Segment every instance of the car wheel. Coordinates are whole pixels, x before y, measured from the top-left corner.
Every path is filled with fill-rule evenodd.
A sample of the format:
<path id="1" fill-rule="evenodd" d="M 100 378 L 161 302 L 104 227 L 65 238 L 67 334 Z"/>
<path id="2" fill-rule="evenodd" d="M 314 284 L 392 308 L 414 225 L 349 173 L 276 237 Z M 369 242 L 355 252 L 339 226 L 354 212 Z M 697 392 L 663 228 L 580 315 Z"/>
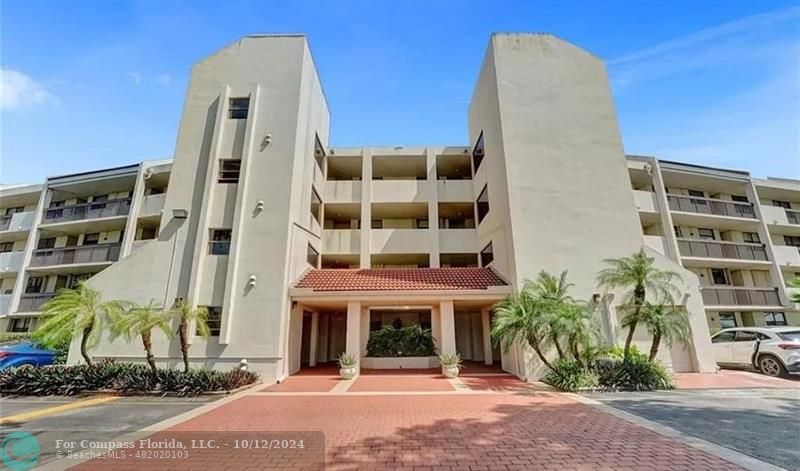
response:
<path id="1" fill-rule="evenodd" d="M 777 377 L 782 376 L 787 373 L 782 363 L 776 358 L 770 355 L 764 355 L 760 357 L 758 363 L 761 373 L 771 377 Z"/>

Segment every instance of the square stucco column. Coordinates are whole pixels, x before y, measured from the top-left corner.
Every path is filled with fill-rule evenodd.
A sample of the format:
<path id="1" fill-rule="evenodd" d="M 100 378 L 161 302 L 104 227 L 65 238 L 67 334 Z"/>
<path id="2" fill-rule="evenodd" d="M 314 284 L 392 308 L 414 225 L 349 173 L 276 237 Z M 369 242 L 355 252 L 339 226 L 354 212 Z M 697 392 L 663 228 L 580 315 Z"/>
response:
<path id="1" fill-rule="evenodd" d="M 317 350 L 319 334 L 319 311 L 312 311 L 311 324 L 310 341 L 309 350 L 309 366 L 312 367 L 316 366 L 317 360 Z"/>
<path id="2" fill-rule="evenodd" d="M 441 334 L 440 343 L 440 354 L 456 353 L 455 325 L 454 318 L 454 306 L 452 300 L 442 300 L 440 303 L 439 313 Z"/>
<path id="3" fill-rule="evenodd" d="M 491 338 L 491 330 L 490 319 L 491 309 L 486 308 L 481 311 L 482 321 L 483 346 L 484 356 L 484 361 L 486 365 L 493 365 L 493 356 Z"/>
<path id="4" fill-rule="evenodd" d="M 346 336 L 346 354 L 353 356 L 360 361 L 358 367 L 360 370 L 361 344 L 361 336 L 360 332 L 361 328 L 361 303 L 357 301 L 349 301 L 347 305 Z"/>

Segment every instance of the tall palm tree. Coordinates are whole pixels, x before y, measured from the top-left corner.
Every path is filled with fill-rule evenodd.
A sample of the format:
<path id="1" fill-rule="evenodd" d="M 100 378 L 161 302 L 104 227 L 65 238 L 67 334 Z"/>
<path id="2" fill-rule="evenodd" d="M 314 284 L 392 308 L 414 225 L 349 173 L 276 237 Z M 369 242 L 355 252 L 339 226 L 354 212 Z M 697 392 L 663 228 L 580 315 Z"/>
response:
<path id="1" fill-rule="evenodd" d="M 544 352 L 545 339 L 549 334 L 547 315 L 536 301 L 529 282 L 526 282 L 518 293 L 509 295 L 495 305 L 495 314 L 491 329 L 491 336 L 495 344 L 500 346 L 507 352 L 513 345 L 519 342 L 526 342 L 536 353 L 544 365 L 553 370 L 553 366 L 547 358 Z"/>
<path id="2" fill-rule="evenodd" d="M 626 295 L 627 303 L 633 304 L 633 311 L 629 316 L 627 325 L 629 329 L 624 348 L 624 358 L 628 358 L 636 327 L 640 320 L 641 312 L 648 295 L 664 303 L 671 304 L 674 296 L 679 295 L 679 290 L 674 283 L 681 279 L 679 275 L 672 271 L 660 269 L 654 266 L 655 259 L 647 256 L 643 248 L 639 252 L 627 257 L 612 259 L 605 259 L 603 262 L 610 266 L 599 271 L 597 277 L 598 286 L 611 290 L 622 288 L 630 290 Z"/>
<path id="3" fill-rule="evenodd" d="M 154 374 L 158 373 L 152 350 L 152 337 L 153 329 L 159 329 L 169 338 L 172 334 L 170 327 L 170 313 L 163 310 L 152 301 L 146 305 L 132 305 L 123 313 L 118 313 L 113 316 L 110 328 L 112 339 L 123 335 L 129 342 L 136 337 L 140 338 L 146 354 L 146 360 Z"/>
<path id="4" fill-rule="evenodd" d="M 535 282 L 526 281 L 527 287 L 532 290 L 534 298 L 544 312 L 548 320 L 549 328 L 550 342 L 555 348 L 561 360 L 565 359 L 566 355 L 561 345 L 560 338 L 565 331 L 569 329 L 564 313 L 576 303 L 567 291 L 574 285 L 567 282 L 567 271 L 563 271 L 558 277 L 546 272 L 541 271 Z"/>
<path id="5" fill-rule="evenodd" d="M 180 339 L 181 349 L 185 372 L 189 372 L 189 365 L 188 352 L 189 348 L 188 333 L 189 326 L 193 323 L 196 327 L 196 334 L 204 338 L 208 337 L 210 332 L 207 324 L 208 314 L 208 310 L 204 307 L 191 308 L 191 303 L 181 299 L 171 311 L 171 315 L 179 320 L 178 334 Z"/>
<path id="6" fill-rule="evenodd" d="M 34 332 L 34 338 L 42 344 L 48 346 L 52 346 L 64 342 L 68 342 L 77 335 L 81 335 L 80 352 L 88 366 L 94 363 L 89 351 L 96 343 L 104 322 L 108 317 L 112 317 L 124 311 L 124 303 L 117 301 L 102 301 L 100 292 L 81 281 L 74 289 L 61 289 L 55 297 L 42 306 L 42 317 L 44 321 Z"/>
<path id="7" fill-rule="evenodd" d="M 652 342 L 649 355 L 649 360 L 652 361 L 656 358 L 662 339 L 669 347 L 675 342 L 688 343 L 690 336 L 690 327 L 687 314 L 684 310 L 673 305 L 667 305 L 646 303 L 641 312 L 641 317 L 638 321 L 645 325 L 652 337 Z M 623 319 L 623 325 L 627 321 Z"/>

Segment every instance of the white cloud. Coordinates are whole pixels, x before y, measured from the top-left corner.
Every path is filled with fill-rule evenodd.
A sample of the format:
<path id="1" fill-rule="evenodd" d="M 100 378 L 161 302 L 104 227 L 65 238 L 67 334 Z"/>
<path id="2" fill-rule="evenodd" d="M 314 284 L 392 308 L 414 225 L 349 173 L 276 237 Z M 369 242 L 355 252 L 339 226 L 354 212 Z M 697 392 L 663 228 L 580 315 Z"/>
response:
<path id="1" fill-rule="evenodd" d="M 141 84 L 142 82 L 142 77 L 140 73 L 133 71 L 135 72 L 129 72 L 128 74 L 129 76 L 137 86 Z"/>
<path id="2" fill-rule="evenodd" d="M 165 87 L 169 87 L 171 83 L 171 77 L 169 74 L 163 73 L 158 76 L 157 81 L 161 86 Z"/>
<path id="3" fill-rule="evenodd" d="M 0 69 L 0 108 L 5 109 L 21 109 L 35 106 L 52 105 L 57 106 L 59 101 L 45 86 L 31 77 L 21 72 L 11 69 Z"/>

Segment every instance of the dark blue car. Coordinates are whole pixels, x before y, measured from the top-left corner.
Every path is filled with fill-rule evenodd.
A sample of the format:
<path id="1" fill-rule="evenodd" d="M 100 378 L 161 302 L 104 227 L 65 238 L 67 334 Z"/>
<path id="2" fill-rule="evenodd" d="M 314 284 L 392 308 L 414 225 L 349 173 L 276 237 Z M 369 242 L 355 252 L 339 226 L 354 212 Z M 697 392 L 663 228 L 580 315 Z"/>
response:
<path id="1" fill-rule="evenodd" d="M 55 356 L 54 352 L 49 350 L 43 349 L 28 341 L 21 341 L 0 345 L 0 372 L 9 368 L 29 365 L 39 367 L 53 364 Z"/>

